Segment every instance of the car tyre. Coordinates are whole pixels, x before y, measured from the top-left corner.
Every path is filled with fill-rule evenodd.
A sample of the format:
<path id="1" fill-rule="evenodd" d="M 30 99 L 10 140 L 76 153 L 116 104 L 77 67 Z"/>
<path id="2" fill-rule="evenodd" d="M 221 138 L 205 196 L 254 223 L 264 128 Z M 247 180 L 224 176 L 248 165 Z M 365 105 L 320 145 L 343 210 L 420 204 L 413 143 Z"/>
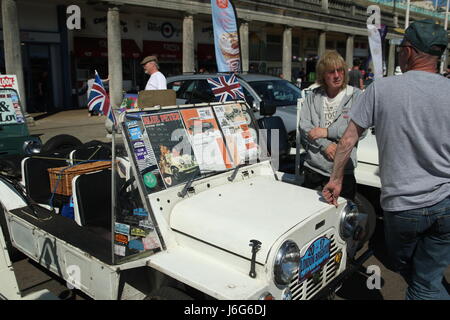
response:
<path id="1" fill-rule="evenodd" d="M 362 242 L 361 240 L 361 244 L 363 244 L 370 240 L 374 233 L 376 225 L 376 220 L 377 218 L 375 209 L 368 199 L 361 194 L 357 192 L 355 196 L 355 201 L 354 201 L 357 207 L 359 212 L 368 214 L 368 218 L 366 227 L 365 229 L 369 231 L 365 233 L 363 240 Z"/>
<path id="2" fill-rule="evenodd" d="M 41 153 L 47 153 L 52 152 L 59 151 L 70 148 L 75 148 L 82 145 L 82 143 L 80 140 L 73 136 L 65 134 L 61 134 L 53 137 L 48 140 L 43 146 L 41 150 Z"/>

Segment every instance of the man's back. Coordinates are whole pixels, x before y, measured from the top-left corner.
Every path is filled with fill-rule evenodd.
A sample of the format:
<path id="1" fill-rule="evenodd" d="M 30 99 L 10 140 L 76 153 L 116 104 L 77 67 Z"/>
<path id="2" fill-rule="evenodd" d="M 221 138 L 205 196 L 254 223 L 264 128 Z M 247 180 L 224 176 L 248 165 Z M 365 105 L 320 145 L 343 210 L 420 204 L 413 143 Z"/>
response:
<path id="1" fill-rule="evenodd" d="M 450 81 L 441 75 L 420 71 L 410 71 L 400 76 L 391 77 L 378 80 L 368 87 L 362 104 L 358 103 L 355 108 L 375 102 L 373 114 L 368 110 L 360 117 L 351 118 L 361 126 L 367 125 L 372 117 L 379 149 L 380 167 L 380 175 L 383 188 L 381 198 L 383 209 L 387 211 L 397 211 L 413 209 L 426 206 L 430 206 L 444 199 L 450 192 Z"/>
<path id="2" fill-rule="evenodd" d="M 151 75 L 147 83 L 145 90 L 163 90 L 167 89 L 166 80 L 165 76 L 160 72 L 158 71 Z"/>

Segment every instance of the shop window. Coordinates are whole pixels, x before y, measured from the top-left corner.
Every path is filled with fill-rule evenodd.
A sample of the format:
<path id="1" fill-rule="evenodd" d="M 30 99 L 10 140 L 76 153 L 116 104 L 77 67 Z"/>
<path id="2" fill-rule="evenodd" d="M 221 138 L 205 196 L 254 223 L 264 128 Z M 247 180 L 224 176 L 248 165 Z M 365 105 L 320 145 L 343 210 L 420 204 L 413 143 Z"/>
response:
<path id="1" fill-rule="evenodd" d="M 334 41 L 326 41 L 326 49 L 335 49 L 335 46 Z"/>
<path id="2" fill-rule="evenodd" d="M 176 91 L 176 98 L 178 99 L 182 99 L 189 100 L 195 87 L 195 82 L 192 80 L 187 80 L 183 81 L 179 81 L 172 83 L 171 82 L 168 86 L 167 85 L 168 89 L 173 89 Z M 177 90 L 174 89 L 178 88 Z"/>
<path id="3" fill-rule="evenodd" d="M 212 92 L 211 88 L 207 81 L 208 80 L 197 80 L 199 81 L 195 81 L 195 84 L 193 88 L 191 98 L 187 100 L 189 101 L 186 103 L 195 103 L 212 102 L 215 100 L 215 96 Z"/>
<path id="4" fill-rule="evenodd" d="M 316 38 L 307 38 L 306 41 L 306 48 L 308 49 L 312 49 L 317 50 L 318 46 L 318 39 Z"/>

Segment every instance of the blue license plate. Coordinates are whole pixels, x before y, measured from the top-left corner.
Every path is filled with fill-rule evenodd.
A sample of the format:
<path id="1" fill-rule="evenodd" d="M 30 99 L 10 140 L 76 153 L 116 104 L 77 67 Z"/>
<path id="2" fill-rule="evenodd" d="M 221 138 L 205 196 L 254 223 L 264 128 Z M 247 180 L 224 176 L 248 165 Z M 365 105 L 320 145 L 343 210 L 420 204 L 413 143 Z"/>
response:
<path id="1" fill-rule="evenodd" d="M 330 258 L 330 248 L 331 240 L 325 237 L 321 237 L 313 242 L 308 248 L 305 253 L 300 259 L 299 264 L 299 283 L 310 277 L 327 263 Z"/>

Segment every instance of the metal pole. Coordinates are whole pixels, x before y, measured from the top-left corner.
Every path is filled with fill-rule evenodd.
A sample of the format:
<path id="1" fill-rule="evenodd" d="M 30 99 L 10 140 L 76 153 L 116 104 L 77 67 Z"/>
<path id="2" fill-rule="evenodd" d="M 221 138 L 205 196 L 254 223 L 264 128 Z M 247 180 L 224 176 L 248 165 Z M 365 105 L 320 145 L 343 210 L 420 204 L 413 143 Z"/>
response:
<path id="1" fill-rule="evenodd" d="M 410 0 L 407 0 L 407 7 L 406 11 L 405 24 L 405 30 L 407 29 L 409 25 L 409 21 L 410 7 Z"/>
<path id="2" fill-rule="evenodd" d="M 111 242 L 112 264 L 116 263 L 115 262 L 115 249 L 114 245 L 115 241 L 115 225 L 116 195 L 116 179 L 115 175 L 116 169 L 116 157 L 115 138 L 115 134 L 116 128 L 113 122 L 112 129 L 112 150 L 111 179 Z M 115 112 L 112 109 L 111 112 Z"/>
<path id="3" fill-rule="evenodd" d="M 449 0 L 447 0 L 446 11 L 445 15 L 444 28 L 446 31 L 448 28 L 448 23 L 449 7 Z"/>
<path id="4" fill-rule="evenodd" d="M 440 72 L 442 75 L 444 71 L 444 67 L 446 68 L 448 53 L 448 47 L 447 47 L 444 52 L 442 56 L 441 57 Z M 448 27 L 448 23 L 449 7 L 450 0 L 447 0 L 446 10 L 445 15 L 444 28 L 447 32 Z"/>

